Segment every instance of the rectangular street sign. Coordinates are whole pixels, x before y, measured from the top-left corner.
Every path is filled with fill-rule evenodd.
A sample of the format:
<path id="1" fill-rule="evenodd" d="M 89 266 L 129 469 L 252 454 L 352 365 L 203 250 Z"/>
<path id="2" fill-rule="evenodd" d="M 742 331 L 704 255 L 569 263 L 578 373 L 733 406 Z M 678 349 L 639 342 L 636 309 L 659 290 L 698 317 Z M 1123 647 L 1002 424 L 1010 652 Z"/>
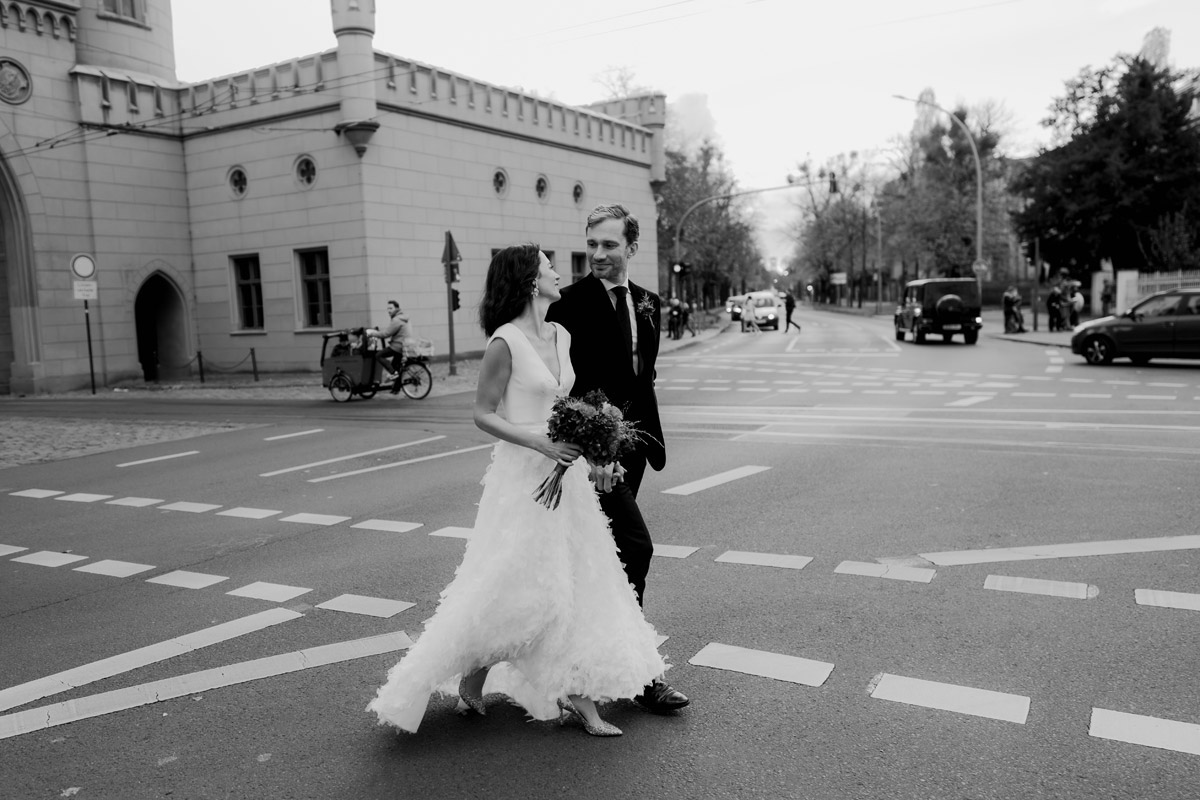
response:
<path id="1" fill-rule="evenodd" d="M 98 285 L 96 281 L 86 280 L 76 280 L 73 282 L 74 294 L 74 299 L 79 300 L 95 300 L 98 295 Z"/>

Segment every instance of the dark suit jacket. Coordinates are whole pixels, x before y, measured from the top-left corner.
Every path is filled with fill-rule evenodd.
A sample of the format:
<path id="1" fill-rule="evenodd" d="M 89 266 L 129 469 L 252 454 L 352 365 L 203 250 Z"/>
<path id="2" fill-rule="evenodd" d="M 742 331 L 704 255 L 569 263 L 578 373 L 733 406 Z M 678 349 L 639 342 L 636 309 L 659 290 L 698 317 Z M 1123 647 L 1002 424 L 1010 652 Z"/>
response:
<path id="1" fill-rule="evenodd" d="M 654 388 L 655 370 L 661 331 L 661 302 L 659 296 L 629 281 L 629 285 L 635 311 L 641 374 L 634 374 L 631 358 L 625 353 L 621 336 L 617 331 L 617 313 L 602 282 L 592 274 L 561 290 L 561 298 L 550 306 L 546 319 L 562 324 L 572 336 L 570 355 L 576 378 L 572 395 L 580 396 L 599 388 L 645 435 L 638 449 L 653 469 L 660 470 L 665 466 L 665 446 Z M 640 310 L 648 306 L 652 309 L 648 314 Z"/>

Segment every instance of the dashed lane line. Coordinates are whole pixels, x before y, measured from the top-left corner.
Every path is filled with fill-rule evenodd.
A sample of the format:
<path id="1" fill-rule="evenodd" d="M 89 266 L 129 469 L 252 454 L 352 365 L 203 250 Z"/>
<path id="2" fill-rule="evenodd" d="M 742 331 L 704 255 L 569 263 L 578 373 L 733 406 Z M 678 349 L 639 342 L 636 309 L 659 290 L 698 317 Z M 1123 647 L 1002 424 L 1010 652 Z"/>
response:
<path id="1" fill-rule="evenodd" d="M 0 740 L 65 724 L 215 689 L 303 670 L 401 650 L 411 646 L 412 640 L 402 631 L 382 635 L 335 643 L 202 671 L 12 714 L 0 717 Z"/>
<path id="2" fill-rule="evenodd" d="M 443 458 L 488 449 L 494 448 L 494 444 L 483 444 L 430 455 L 376 466 L 309 479 L 309 483 L 320 483 L 364 474 Z"/>
<path id="3" fill-rule="evenodd" d="M 878 679 L 870 694 L 872 698 L 1021 724 L 1026 722 L 1031 701 L 1029 697 L 983 689 L 925 680 L 884 673 Z"/>
<path id="4" fill-rule="evenodd" d="M 446 438 L 443 434 L 422 439 L 381 448 L 351 454 L 295 466 L 260 474 L 259 477 L 271 477 L 341 462 L 427 443 Z"/>
<path id="5" fill-rule="evenodd" d="M 950 402 L 945 405 L 955 407 L 966 407 L 975 405 L 984 402 L 995 399 L 995 395 L 976 395 L 974 396 L 964 397 Z"/>
<path id="6" fill-rule="evenodd" d="M 84 686 L 91 683 L 140 668 L 301 617 L 302 613 L 280 608 L 264 611 L 180 636 L 5 689 L 0 690 L 0 712 L 42 699 L 48 696 Z"/>
<path id="7" fill-rule="evenodd" d="M 292 433 L 273 436 L 264 438 L 264 441 L 275 441 L 309 435 L 324 432 L 324 429 L 311 429 Z"/>
<path id="8" fill-rule="evenodd" d="M 998 548 L 979 550 L 946 551 L 918 554 L 924 559 L 938 566 L 953 566 L 1027 560 L 1127 554 L 1149 552 L 1200 549 L 1200 535 L 1183 535 L 1168 537 L 1151 537 L 1135 539 L 1096 541 L 1062 544 L 1032 545 L 1009 548 Z"/>
<path id="9" fill-rule="evenodd" d="M 122 463 L 115 465 L 118 468 L 123 468 L 159 462 L 199 454 L 199 450 L 191 450 L 157 457 L 128 462 Z"/>
<path id="10" fill-rule="evenodd" d="M 776 653 L 711 642 L 689 659 L 689 664 L 759 676 L 814 687 L 822 686 L 834 669 L 835 664 Z"/>
<path id="11" fill-rule="evenodd" d="M 690 495 L 707 489 L 769 470 L 771 467 L 748 465 L 714 475 L 662 491 L 663 494 L 682 495 Z"/>
<path id="12" fill-rule="evenodd" d="M 1140 605 L 1195 611 L 1200 611 L 1200 594 L 1186 593 L 1161 590 L 1135 589 L 1135 602 Z"/>
<path id="13" fill-rule="evenodd" d="M 1178 721 L 1133 714 L 1098 708 L 1093 708 L 1089 730 L 1089 735 L 1094 737 L 1185 753 L 1200 755 L 1200 725 Z"/>
<path id="14" fill-rule="evenodd" d="M 936 574 L 936 570 L 926 568 L 865 562 L 849 561 L 843 561 L 834 569 L 834 573 L 841 574 L 925 583 L 930 583 Z"/>

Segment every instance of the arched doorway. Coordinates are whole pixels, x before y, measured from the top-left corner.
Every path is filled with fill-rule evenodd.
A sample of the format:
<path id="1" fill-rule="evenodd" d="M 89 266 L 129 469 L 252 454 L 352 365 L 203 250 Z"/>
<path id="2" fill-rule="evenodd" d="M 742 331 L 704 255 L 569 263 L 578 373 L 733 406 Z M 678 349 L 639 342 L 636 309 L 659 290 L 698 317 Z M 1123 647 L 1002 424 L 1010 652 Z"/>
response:
<path id="1" fill-rule="evenodd" d="M 173 282 L 161 273 L 157 272 L 147 278 L 138 291 L 135 301 L 135 320 L 139 361 L 146 381 L 174 380 L 189 375 L 191 355 L 187 346 L 185 308 L 181 294 Z"/>

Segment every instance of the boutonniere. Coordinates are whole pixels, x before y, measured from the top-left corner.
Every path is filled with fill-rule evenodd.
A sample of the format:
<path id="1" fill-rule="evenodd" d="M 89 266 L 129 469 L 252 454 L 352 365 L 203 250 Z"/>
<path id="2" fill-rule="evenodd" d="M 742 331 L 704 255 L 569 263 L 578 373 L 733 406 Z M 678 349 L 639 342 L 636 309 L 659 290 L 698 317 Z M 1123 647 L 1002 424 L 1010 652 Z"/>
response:
<path id="1" fill-rule="evenodd" d="M 649 294 L 642 296 L 636 304 L 636 311 L 639 315 L 643 316 L 649 320 L 653 320 L 654 310 L 654 303 Z"/>

